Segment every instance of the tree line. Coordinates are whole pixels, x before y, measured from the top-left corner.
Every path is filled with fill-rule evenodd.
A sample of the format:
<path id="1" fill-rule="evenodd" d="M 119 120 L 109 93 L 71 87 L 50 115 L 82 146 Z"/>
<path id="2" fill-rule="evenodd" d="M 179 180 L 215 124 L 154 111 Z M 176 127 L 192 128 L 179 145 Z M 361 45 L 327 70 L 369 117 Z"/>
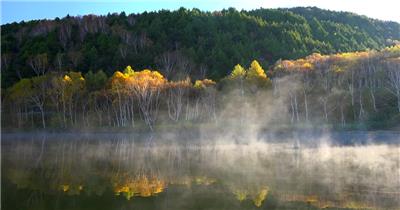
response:
<path id="1" fill-rule="evenodd" d="M 288 95 L 288 100 L 291 122 L 308 121 L 318 118 L 322 118 L 324 122 L 338 122 L 344 126 L 348 123 L 362 123 L 367 122 L 374 123 L 378 123 L 390 121 L 398 125 L 400 121 L 399 115 L 400 111 L 400 45 L 386 48 L 381 51 L 368 51 L 327 55 L 313 54 L 301 59 L 293 60 L 280 60 L 273 66 L 275 78 L 283 78 L 288 75 L 293 80 L 273 80 L 273 92 L 278 95 L 282 92 Z"/>
<path id="2" fill-rule="evenodd" d="M 175 11 L 163 10 L 138 14 L 110 14 L 103 16 L 88 15 L 75 17 L 69 16 L 52 20 L 39 20 L 1 25 L 1 48 L 2 88 L 10 87 L 22 78 L 29 78 L 36 75 L 36 71 L 52 71 L 63 72 L 72 69 L 85 73 L 103 70 L 108 77 L 112 75 L 116 69 L 121 69 L 133 63 L 137 69 L 157 69 L 169 80 L 184 79 L 188 74 L 194 79 L 209 78 L 220 81 L 237 62 L 248 65 L 251 60 L 256 59 L 265 67 L 274 63 L 279 59 L 295 59 L 306 56 L 314 52 L 324 54 L 371 49 L 380 49 L 400 39 L 400 24 L 393 22 L 384 22 L 349 13 L 328 11 L 316 8 L 260 9 L 249 11 L 239 11 L 233 8 L 212 12 L 206 12 L 195 9 L 181 8 Z"/>
<path id="3" fill-rule="evenodd" d="M 209 79 L 193 80 L 189 77 L 179 80 L 169 80 L 158 71 L 146 69 L 137 72 L 129 65 L 122 71 L 117 71 L 109 78 L 103 71 L 83 73 L 74 71 L 63 72 L 37 71 L 37 76 L 22 79 L 3 92 L 2 99 L 3 127 L 16 127 L 20 128 L 33 127 L 58 127 L 62 128 L 79 127 L 139 127 L 144 125 L 152 130 L 158 123 L 178 123 L 182 122 L 203 123 L 225 123 L 230 120 L 236 120 L 242 123 L 250 118 L 253 123 L 255 119 L 277 118 L 276 123 L 291 124 L 311 123 L 338 124 L 342 125 L 372 123 L 379 124 L 398 121 L 400 114 L 400 46 L 398 45 L 378 51 L 368 51 L 327 55 L 313 54 L 301 59 L 293 60 L 279 60 L 266 72 L 256 59 L 246 69 L 238 63 L 227 76 L 217 82 Z M 256 112 L 256 117 L 249 117 L 250 112 Z"/>

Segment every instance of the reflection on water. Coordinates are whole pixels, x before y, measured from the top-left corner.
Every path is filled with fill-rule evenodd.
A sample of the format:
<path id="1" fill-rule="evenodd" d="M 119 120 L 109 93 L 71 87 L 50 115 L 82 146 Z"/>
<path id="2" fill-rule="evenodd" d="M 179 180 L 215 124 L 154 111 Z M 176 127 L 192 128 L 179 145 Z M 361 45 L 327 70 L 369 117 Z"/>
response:
<path id="1" fill-rule="evenodd" d="M 273 143 L 258 142 L 239 144 L 198 141 L 165 140 L 160 137 L 155 137 L 150 141 L 143 137 L 115 136 L 90 136 L 50 136 L 36 136 L 20 139 L 13 137 L 2 139 L 2 208 L 7 209 L 72 209 L 261 209 L 311 209 L 326 208 L 377 209 L 399 209 L 400 203 L 400 153 L 398 145 L 328 146 L 294 148 L 286 143 Z"/>

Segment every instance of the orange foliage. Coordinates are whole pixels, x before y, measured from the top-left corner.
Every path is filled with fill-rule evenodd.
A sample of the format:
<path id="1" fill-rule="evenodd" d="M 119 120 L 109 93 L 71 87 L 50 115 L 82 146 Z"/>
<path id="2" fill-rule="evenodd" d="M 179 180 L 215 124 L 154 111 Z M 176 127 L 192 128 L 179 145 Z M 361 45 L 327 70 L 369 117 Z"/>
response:
<path id="1" fill-rule="evenodd" d="M 145 94 L 156 90 L 160 90 L 166 87 L 167 82 L 165 78 L 157 71 L 153 71 L 146 69 L 144 70 L 139 72 L 135 72 L 129 76 L 126 77 L 126 84 L 128 89 L 139 95 Z"/>
<path id="2" fill-rule="evenodd" d="M 212 86 L 216 85 L 216 82 L 212 81 L 214 80 L 207 79 L 203 79 L 205 80 L 196 80 L 194 86 L 194 88 L 199 89 L 203 89 L 208 87 L 212 87 Z"/>
<path id="3" fill-rule="evenodd" d="M 154 176 L 149 176 L 141 175 L 131 179 L 129 179 L 124 182 L 120 184 L 116 184 L 114 187 L 114 191 L 116 195 L 120 195 L 122 193 L 129 201 L 132 197 L 136 196 L 147 197 L 163 192 L 166 187 L 166 182 Z"/>

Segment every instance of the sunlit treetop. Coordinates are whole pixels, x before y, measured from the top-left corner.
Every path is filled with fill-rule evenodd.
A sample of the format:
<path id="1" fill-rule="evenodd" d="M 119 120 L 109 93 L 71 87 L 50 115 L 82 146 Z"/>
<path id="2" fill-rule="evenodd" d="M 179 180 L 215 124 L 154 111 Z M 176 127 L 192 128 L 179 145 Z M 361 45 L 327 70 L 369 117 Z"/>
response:
<path id="1" fill-rule="evenodd" d="M 383 53 L 390 56 L 400 56 L 400 44 L 395 45 L 390 47 L 386 47 L 386 48 L 382 50 Z"/>
<path id="2" fill-rule="evenodd" d="M 64 75 L 63 80 L 66 84 L 67 83 L 72 82 L 72 80 L 68 75 Z"/>
<path id="3" fill-rule="evenodd" d="M 131 66 L 129 64 L 124 70 L 124 72 L 123 73 L 128 76 L 130 76 L 134 74 L 135 72 Z"/>
<path id="4" fill-rule="evenodd" d="M 267 75 L 266 75 L 264 70 L 258 62 L 259 61 L 254 60 L 251 64 L 250 67 L 247 72 L 247 76 L 249 79 L 256 78 L 263 78 L 267 79 Z"/>
<path id="5" fill-rule="evenodd" d="M 126 77 L 122 72 L 118 71 L 116 71 L 110 79 L 111 90 L 112 89 L 116 90 L 118 91 L 122 89 L 124 89 L 124 87 L 126 84 L 127 75 Z"/>
<path id="6" fill-rule="evenodd" d="M 74 72 L 72 71 L 70 72 L 64 76 L 64 80 L 68 81 L 69 82 L 83 82 L 85 80 L 84 77 L 83 77 L 81 72 Z"/>
<path id="7" fill-rule="evenodd" d="M 145 93 L 149 90 L 153 90 L 157 91 L 166 87 L 167 80 L 157 71 L 152 71 L 148 69 L 146 69 L 141 71 L 135 72 L 131 76 L 125 75 L 128 88 L 129 89 L 134 91 L 137 93 Z"/>
<path id="8" fill-rule="evenodd" d="M 243 79 L 246 75 L 247 72 L 246 71 L 240 64 L 237 64 L 234 68 L 229 76 L 229 79 Z"/>
<path id="9" fill-rule="evenodd" d="M 207 79 L 203 79 L 205 80 L 196 80 L 194 86 L 194 88 L 198 89 L 202 89 L 216 85 L 216 82 L 212 81 L 214 80 Z"/>
<path id="10" fill-rule="evenodd" d="M 309 68 L 308 69 L 312 68 L 312 64 L 308 62 L 306 62 L 302 65 L 304 69 L 305 68 Z"/>
<path id="11" fill-rule="evenodd" d="M 391 58 L 395 58 L 400 56 L 400 45 L 395 45 L 397 46 L 387 47 L 381 51 L 369 50 L 370 51 L 350 52 L 340 53 L 329 55 L 322 55 L 315 53 L 309 56 L 295 60 L 284 60 L 276 62 L 273 68 L 276 72 L 282 71 L 285 72 L 296 71 L 301 72 L 313 70 L 316 68 L 322 68 L 329 69 L 333 72 L 338 73 L 344 72 L 356 63 L 363 60 L 373 59 L 373 58 L 390 60 Z M 326 66 L 331 66 L 329 68 Z"/>

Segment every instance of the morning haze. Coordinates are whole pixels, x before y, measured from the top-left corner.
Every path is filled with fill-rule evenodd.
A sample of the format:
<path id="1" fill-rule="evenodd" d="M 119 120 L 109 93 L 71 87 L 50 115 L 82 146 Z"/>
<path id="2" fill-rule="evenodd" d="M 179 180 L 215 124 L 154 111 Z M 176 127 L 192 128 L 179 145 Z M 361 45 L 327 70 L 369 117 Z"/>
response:
<path id="1" fill-rule="evenodd" d="M 308 0 L 276 9 L 258 8 L 266 4 L 253 1 L 244 6 L 237 1 L 212 3 L 207 0 L 201 3 L 170 1 L 161 2 L 155 12 L 144 2 L 138 2 L 134 12 L 129 7 L 118 9 L 125 2 L 121 1 L 106 11 L 101 5 L 105 2 L 92 2 L 93 11 L 77 10 L 68 14 L 53 5 L 66 5 L 62 2 L 29 2 L 36 7 L 55 9 L 37 17 L 33 8 L 28 18 L 3 12 L 3 19 L 24 22 L 3 24 L 1 32 L 1 123 L 2 152 L 1 204 L 4 209 L 266 209 L 399 209 L 400 203 L 400 23 L 379 20 L 349 12 L 337 12 L 337 6 L 319 2 L 323 8 L 299 6 L 312 6 Z M 67 2 L 83 8 L 90 4 L 83 2 Z M 372 7 L 378 2 L 368 1 L 363 4 Z M 375 13 L 385 13 L 380 6 Z"/>

